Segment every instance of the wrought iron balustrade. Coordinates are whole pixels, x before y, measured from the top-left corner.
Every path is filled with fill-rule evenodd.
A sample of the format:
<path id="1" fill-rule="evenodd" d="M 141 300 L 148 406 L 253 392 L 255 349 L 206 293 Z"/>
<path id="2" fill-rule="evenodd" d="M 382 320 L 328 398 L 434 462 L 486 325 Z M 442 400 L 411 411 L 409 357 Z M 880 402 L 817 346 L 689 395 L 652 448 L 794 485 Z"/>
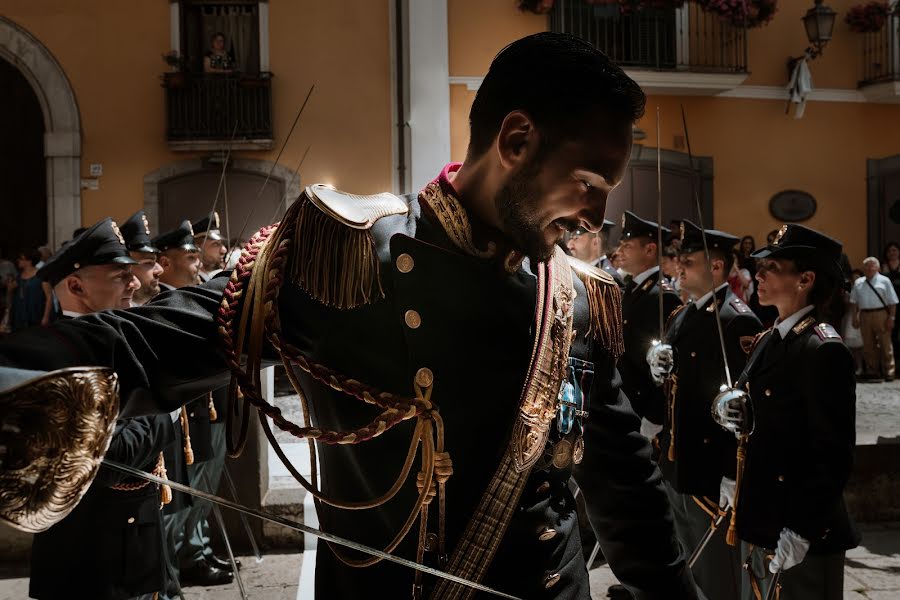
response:
<path id="1" fill-rule="evenodd" d="M 204 141 L 230 141 L 234 132 L 234 140 L 273 140 L 271 78 L 270 74 L 265 73 L 258 77 L 220 74 L 193 74 L 182 72 L 176 72 L 163 75 L 163 84 L 166 90 L 167 139 L 171 142 Z"/>
<path id="2" fill-rule="evenodd" d="M 900 9 L 896 9 L 887 18 L 883 27 L 877 32 L 863 34 L 863 77 L 859 84 L 862 87 L 883 82 L 900 81 Z"/>
<path id="3" fill-rule="evenodd" d="M 627 13 L 621 13 L 618 5 L 591 5 L 582 0 L 557 0 L 551 13 L 551 30 L 576 35 L 590 42 L 623 68 L 724 73 L 747 73 L 747 33 L 745 28 L 735 26 L 689 2 L 678 9 L 636 8 Z"/>

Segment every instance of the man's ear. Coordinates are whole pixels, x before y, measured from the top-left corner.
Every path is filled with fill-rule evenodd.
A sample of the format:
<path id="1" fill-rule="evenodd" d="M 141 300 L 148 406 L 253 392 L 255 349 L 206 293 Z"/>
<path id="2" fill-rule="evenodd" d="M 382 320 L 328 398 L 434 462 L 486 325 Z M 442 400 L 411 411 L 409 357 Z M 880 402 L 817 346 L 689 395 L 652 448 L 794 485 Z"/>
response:
<path id="1" fill-rule="evenodd" d="M 157 263 L 165 270 L 171 266 L 171 262 L 168 256 L 161 253 L 157 258 Z"/>
<path id="2" fill-rule="evenodd" d="M 814 271 L 806 271 L 800 274 L 799 284 L 804 287 L 811 288 L 814 284 L 816 280 L 816 275 Z"/>
<path id="3" fill-rule="evenodd" d="M 86 294 L 83 282 L 77 275 L 71 275 L 65 279 L 65 286 L 68 293 L 75 297 L 82 297 Z"/>
<path id="4" fill-rule="evenodd" d="M 537 151 L 539 144 L 539 135 L 530 116 L 523 111 L 517 110 L 510 113 L 504 118 L 497 136 L 496 146 L 500 163 L 506 170 L 513 170 L 526 163 Z"/>

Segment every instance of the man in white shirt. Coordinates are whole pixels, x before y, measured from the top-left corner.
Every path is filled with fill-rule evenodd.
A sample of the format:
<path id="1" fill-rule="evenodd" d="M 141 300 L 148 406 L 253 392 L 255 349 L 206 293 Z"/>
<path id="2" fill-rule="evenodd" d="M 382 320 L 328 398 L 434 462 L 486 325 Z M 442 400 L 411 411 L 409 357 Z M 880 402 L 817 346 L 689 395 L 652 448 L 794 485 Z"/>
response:
<path id="1" fill-rule="evenodd" d="M 895 376 L 895 363 L 892 346 L 891 335 L 894 325 L 898 298 L 890 279 L 880 273 L 880 263 L 876 257 L 867 257 L 863 263 L 864 276 L 856 280 L 851 291 L 850 300 L 854 326 L 860 328 L 863 339 L 863 348 L 865 363 L 865 374 L 859 381 L 892 381 Z"/>

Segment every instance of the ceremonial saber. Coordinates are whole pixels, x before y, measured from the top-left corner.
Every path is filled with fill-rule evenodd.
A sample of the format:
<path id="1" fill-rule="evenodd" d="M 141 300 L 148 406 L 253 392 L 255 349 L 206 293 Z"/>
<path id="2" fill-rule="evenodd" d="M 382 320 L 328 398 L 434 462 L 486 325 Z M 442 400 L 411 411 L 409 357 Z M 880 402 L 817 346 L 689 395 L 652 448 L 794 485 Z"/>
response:
<path id="1" fill-rule="evenodd" d="M 102 465 L 132 476 L 161 485 L 167 485 L 172 489 L 210 502 L 214 504 L 244 513 L 348 548 L 434 576 L 509 600 L 524 600 L 515 596 L 495 590 L 479 583 L 397 556 L 364 545 L 333 534 L 328 533 L 264 511 L 244 506 L 212 494 L 195 489 L 172 480 L 164 479 L 124 464 L 104 459 Z"/>
<path id="2" fill-rule="evenodd" d="M 780 579 L 783 571 L 779 571 L 773 575 L 771 584 L 767 592 L 766 596 L 766 600 L 775 600 L 778 596 L 778 591 L 780 587 Z"/>
<path id="3" fill-rule="evenodd" d="M 218 505 L 211 503 L 211 507 L 224 542 L 229 561 L 232 567 L 234 576 L 237 581 L 242 600 L 248 600 L 248 598 L 242 578 L 235 558 L 222 514 Z M 213 489 L 206 473 L 202 473 L 202 480 L 209 490 Z M 202 540 L 202 528 L 199 522 L 197 526 L 200 531 Z"/>
<path id="4" fill-rule="evenodd" d="M 247 534 L 250 544 L 256 558 L 257 563 L 262 562 L 263 558 L 260 551 L 245 514 L 239 512 L 239 516 L 246 534 Z M 232 497 L 235 502 L 239 502 L 239 499 L 236 487 L 226 465 L 223 468 L 223 475 Z"/>
<path id="5" fill-rule="evenodd" d="M 659 337 L 660 343 L 664 343 L 665 337 L 664 296 L 661 285 L 663 281 L 662 258 L 663 254 L 662 237 L 662 194 L 661 171 L 661 156 L 660 109 L 658 104 L 656 110 L 656 129 L 657 187 L 657 252 L 660 288 L 658 296 Z"/>
<path id="6" fill-rule="evenodd" d="M 721 513 L 710 525 L 691 555 L 688 561 L 689 568 L 693 568 L 695 564 L 722 522 L 724 522 L 727 513 Z"/>
<path id="7" fill-rule="evenodd" d="M 695 177 L 693 155 L 691 149 L 685 110 L 681 104 L 681 110 L 685 142 L 690 164 L 692 193 L 694 197 L 702 238 L 707 268 L 712 280 L 712 266 L 702 209 L 698 187 L 695 182 Z M 733 383 L 725 346 L 723 326 L 721 320 L 719 304 L 715 295 L 716 288 L 715 283 L 711 281 L 711 291 L 718 336 L 727 388 L 733 388 Z"/>

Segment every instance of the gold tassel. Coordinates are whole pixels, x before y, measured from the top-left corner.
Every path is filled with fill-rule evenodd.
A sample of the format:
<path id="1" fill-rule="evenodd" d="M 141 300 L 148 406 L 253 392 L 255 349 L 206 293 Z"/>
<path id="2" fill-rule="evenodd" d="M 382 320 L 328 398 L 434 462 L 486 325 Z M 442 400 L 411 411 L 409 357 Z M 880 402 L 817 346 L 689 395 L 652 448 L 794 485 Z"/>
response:
<path id="1" fill-rule="evenodd" d="M 289 210 L 282 223 L 290 223 L 290 219 L 296 219 L 296 228 L 292 239 L 293 253 L 290 269 L 291 280 L 321 303 L 340 309 L 348 309 L 378 301 L 384 297 L 380 279 L 380 266 L 373 238 L 369 230 L 355 229 L 322 212 L 304 195 Z"/>
<path id="2" fill-rule="evenodd" d="M 666 379 L 666 384 L 668 395 L 670 399 L 669 408 L 670 436 L 667 457 L 670 462 L 674 462 L 676 457 L 676 447 L 675 443 L 676 437 L 675 424 L 676 398 L 678 387 L 677 376 L 673 374 Z"/>
<path id="3" fill-rule="evenodd" d="M 160 492 L 161 494 L 161 500 L 160 509 L 162 509 L 164 505 L 171 503 L 172 499 L 172 491 L 170 486 L 162 483 Z M 163 452 L 160 452 L 159 456 L 157 472 L 159 478 L 167 480 L 167 471 L 165 467 L 165 461 Z"/>
<path id="4" fill-rule="evenodd" d="M 211 422 L 216 422 L 218 419 L 217 411 L 213 400 L 213 396 L 212 392 L 208 392 L 208 403 L 209 417 Z"/>
<path id="5" fill-rule="evenodd" d="M 590 314 L 590 324 L 585 337 L 594 337 L 610 355 L 616 358 L 620 357 L 624 352 L 624 343 L 620 288 L 614 283 L 607 283 L 577 268 L 574 270 L 585 285 Z"/>
<path id="6" fill-rule="evenodd" d="M 740 436 L 737 449 L 737 460 L 735 482 L 735 494 L 729 526 L 726 535 L 726 541 L 728 545 L 733 546 L 737 545 L 736 516 L 739 496 L 741 489 L 743 474 L 746 458 L 746 445 L 749 437 L 745 434 Z"/>
<path id="7" fill-rule="evenodd" d="M 194 462 L 194 454 L 191 446 L 189 422 L 186 406 L 182 405 L 180 418 L 183 431 L 184 441 L 183 448 L 186 464 L 191 466 Z"/>

